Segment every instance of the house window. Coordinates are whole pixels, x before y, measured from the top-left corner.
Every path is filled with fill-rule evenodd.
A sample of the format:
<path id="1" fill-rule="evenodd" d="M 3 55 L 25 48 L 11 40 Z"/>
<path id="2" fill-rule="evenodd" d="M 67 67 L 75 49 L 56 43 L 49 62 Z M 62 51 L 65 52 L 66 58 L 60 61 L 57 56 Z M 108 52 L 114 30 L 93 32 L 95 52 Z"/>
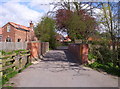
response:
<path id="1" fill-rule="evenodd" d="M 7 32 L 10 32 L 10 25 L 8 25 L 7 28 Z"/>
<path id="2" fill-rule="evenodd" d="M 22 39 L 18 39 L 17 42 L 20 42 L 21 40 Z"/>
<path id="3" fill-rule="evenodd" d="M 6 38 L 6 42 L 12 42 L 12 39 L 8 37 Z"/>

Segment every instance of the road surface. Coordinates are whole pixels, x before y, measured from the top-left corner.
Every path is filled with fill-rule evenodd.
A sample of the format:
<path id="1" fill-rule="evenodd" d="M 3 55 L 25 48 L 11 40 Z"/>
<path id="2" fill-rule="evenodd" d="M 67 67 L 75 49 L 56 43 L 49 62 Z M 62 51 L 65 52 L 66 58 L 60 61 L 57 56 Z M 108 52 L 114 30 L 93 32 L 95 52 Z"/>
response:
<path id="1" fill-rule="evenodd" d="M 30 66 L 22 72 L 18 74 L 13 78 L 10 81 L 10 83 L 12 83 L 14 87 L 118 87 L 118 78 L 114 76 L 108 75 L 109 74 L 99 72 L 89 68 L 83 66 L 79 66 L 79 65 L 74 62 L 76 62 L 74 56 L 67 51 L 61 50 L 50 50 L 45 56 L 42 61 L 39 61 L 39 63 L 34 64 Z"/>

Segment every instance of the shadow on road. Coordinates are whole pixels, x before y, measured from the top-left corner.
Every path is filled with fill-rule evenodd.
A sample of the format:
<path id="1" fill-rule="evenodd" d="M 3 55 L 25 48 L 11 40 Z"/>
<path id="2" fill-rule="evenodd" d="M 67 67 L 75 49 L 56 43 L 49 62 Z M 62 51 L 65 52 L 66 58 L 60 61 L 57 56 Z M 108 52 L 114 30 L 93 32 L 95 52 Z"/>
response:
<path id="1" fill-rule="evenodd" d="M 81 70 L 87 70 L 88 72 L 88 69 L 86 69 L 81 66 L 80 65 L 76 59 L 74 55 L 67 50 L 52 50 L 48 52 L 44 57 L 42 61 L 45 65 L 46 63 L 45 67 L 43 66 L 41 66 L 41 68 L 45 68 L 46 70 L 46 68 L 50 70 L 52 72 L 58 72 L 62 71 L 73 70 L 77 72 L 78 74 L 80 71 Z M 40 66 L 39 67 L 40 69 Z"/>
<path id="2" fill-rule="evenodd" d="M 44 56 L 44 60 L 42 60 L 47 62 L 48 61 L 61 61 L 74 63 L 78 63 L 78 62 L 73 54 L 71 53 L 67 50 L 55 50 L 52 52 L 48 53 Z"/>

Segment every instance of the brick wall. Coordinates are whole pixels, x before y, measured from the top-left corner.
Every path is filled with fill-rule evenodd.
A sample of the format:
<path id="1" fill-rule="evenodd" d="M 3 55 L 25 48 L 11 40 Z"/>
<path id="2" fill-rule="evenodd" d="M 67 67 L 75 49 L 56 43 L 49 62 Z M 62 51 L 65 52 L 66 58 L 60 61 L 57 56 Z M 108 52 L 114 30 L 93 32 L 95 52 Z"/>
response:
<path id="1" fill-rule="evenodd" d="M 31 56 L 30 56 L 32 60 L 33 58 L 33 62 L 35 58 L 36 59 L 43 57 L 41 56 L 45 56 L 44 55 L 48 50 L 49 52 L 49 44 L 50 43 L 46 42 L 32 41 L 33 42 L 28 42 L 27 47 L 28 50 L 30 50 Z"/>
<path id="2" fill-rule="evenodd" d="M 3 29 L 2 32 L 3 30 L 2 35 L 2 42 L 6 42 L 6 38 L 8 37 L 12 39 L 12 42 L 18 42 L 18 39 L 20 39 L 20 42 L 30 41 L 34 41 L 36 39 L 34 33 L 34 31 L 28 31 L 30 32 L 26 31 L 17 29 L 8 23 L 8 25 L 7 23 L 4 27 L 3 25 Z M 7 26 L 10 25 L 10 30 L 11 28 L 10 32 L 7 32 Z"/>
<path id="3" fill-rule="evenodd" d="M 88 62 L 88 51 L 89 47 L 88 49 L 88 44 L 69 44 L 68 49 L 76 58 L 81 64 L 89 63 Z"/>
<path id="4" fill-rule="evenodd" d="M 28 35 L 29 32 L 16 29 L 15 30 L 15 42 L 17 42 L 19 38 L 20 39 L 22 40 L 19 42 L 23 42 L 28 41 L 29 36 Z"/>
<path id="5" fill-rule="evenodd" d="M 14 27 L 10 25 L 10 27 L 11 31 L 9 32 L 7 32 L 7 26 L 10 24 L 6 24 L 3 28 L 2 33 L 2 42 L 6 42 L 6 38 L 9 37 L 12 39 L 12 42 L 15 42 L 15 31 Z"/>

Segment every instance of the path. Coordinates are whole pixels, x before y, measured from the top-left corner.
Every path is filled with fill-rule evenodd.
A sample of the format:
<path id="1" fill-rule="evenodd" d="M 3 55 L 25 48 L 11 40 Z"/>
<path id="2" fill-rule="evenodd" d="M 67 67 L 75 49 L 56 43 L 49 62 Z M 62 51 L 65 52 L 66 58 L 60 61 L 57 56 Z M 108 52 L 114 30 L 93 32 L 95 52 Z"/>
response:
<path id="1" fill-rule="evenodd" d="M 96 71 L 86 67 L 80 66 L 79 66 L 73 61 L 74 57 L 69 53 L 66 51 L 59 50 L 55 50 L 53 51 L 49 51 L 46 55 L 43 61 L 38 62 L 40 63 L 34 64 L 30 66 L 22 72 L 18 74 L 13 78 L 9 81 L 12 83 L 14 83 L 14 86 L 17 87 L 117 87 L 118 85 L 117 77 L 116 77 L 102 73 Z"/>

